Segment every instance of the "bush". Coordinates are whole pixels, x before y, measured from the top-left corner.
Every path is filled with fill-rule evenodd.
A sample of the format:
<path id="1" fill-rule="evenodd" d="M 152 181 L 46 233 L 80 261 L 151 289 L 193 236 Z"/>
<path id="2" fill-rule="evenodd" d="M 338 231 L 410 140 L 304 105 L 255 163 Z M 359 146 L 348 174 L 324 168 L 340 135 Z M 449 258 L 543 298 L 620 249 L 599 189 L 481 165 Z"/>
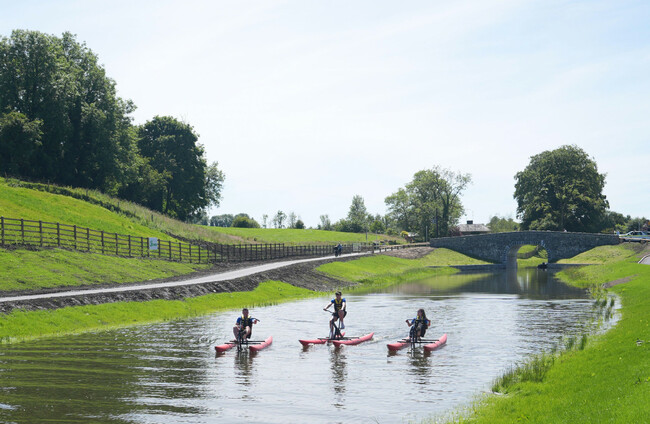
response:
<path id="1" fill-rule="evenodd" d="M 231 226 L 233 227 L 242 228 L 260 228 L 260 225 L 254 219 L 246 217 L 247 216 L 237 216 L 233 221 Z"/>

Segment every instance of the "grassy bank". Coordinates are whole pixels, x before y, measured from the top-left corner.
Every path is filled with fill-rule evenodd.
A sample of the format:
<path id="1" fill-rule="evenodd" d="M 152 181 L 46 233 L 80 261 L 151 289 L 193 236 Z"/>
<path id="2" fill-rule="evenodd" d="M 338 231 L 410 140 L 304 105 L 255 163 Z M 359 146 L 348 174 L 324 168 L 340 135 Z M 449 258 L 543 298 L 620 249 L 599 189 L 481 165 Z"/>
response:
<path id="1" fill-rule="evenodd" d="M 143 302 L 121 302 L 98 305 L 69 307 L 55 310 L 29 311 L 15 310 L 8 314 L 0 316 L 0 340 L 4 343 L 47 336 L 59 336 L 97 330 L 102 330 L 139 324 L 158 322 L 201 315 L 217 311 L 236 308 L 262 306 L 317 295 L 318 293 L 276 281 L 269 281 L 261 284 L 253 291 L 243 292 L 218 293 L 182 300 L 172 301 L 158 300 Z"/>
<path id="2" fill-rule="evenodd" d="M 118 199 L 94 190 L 58 186 L 49 184 L 31 183 L 13 179 L 0 178 L 0 215 L 11 218 L 57 222 L 127 235 L 171 239 L 170 234 L 193 240 L 199 239 L 217 243 L 232 244 L 244 243 L 326 244 L 366 242 L 366 234 L 346 233 L 330 231 L 286 229 L 249 229 L 209 227 L 184 223 L 150 210 L 138 204 Z M 404 243 L 404 238 L 382 235 L 368 234 L 367 241 L 386 240 Z"/>
<path id="3" fill-rule="evenodd" d="M 578 263 L 594 262 L 598 265 L 564 271 L 558 275 L 567 283 L 601 292 L 603 284 L 614 281 L 625 282 L 614 286 L 610 290 L 620 296 L 623 305 L 620 319 L 614 328 L 603 334 L 584 341 L 576 341 L 583 349 L 573 348 L 561 354 L 536 357 L 519 371 L 501 390 L 506 395 L 485 397 L 465 415 L 454 422 L 467 423 L 504 423 L 521 422 L 544 423 L 594 423 L 598 422 L 631 423 L 649 422 L 650 409 L 650 266 L 637 264 L 639 256 L 639 247 L 627 245 L 600 247 L 571 260 Z M 541 370 L 541 374 L 526 378 L 527 368 Z M 545 362 L 536 365 L 535 361 Z"/>
<path id="4" fill-rule="evenodd" d="M 0 291 L 29 290 L 57 287 L 115 283 L 130 283 L 156 279 L 167 278 L 191 273 L 200 270 L 209 269 L 212 265 L 180 263 L 149 259 L 125 258 L 57 249 L 38 250 L 34 251 L 21 249 L 9 250 L 0 248 L 0 268 L 1 272 Z"/>
<path id="5" fill-rule="evenodd" d="M 334 262 L 322 265 L 316 269 L 339 279 L 361 283 L 362 284 L 347 291 L 356 293 L 368 292 L 393 285 L 411 281 L 421 281 L 437 276 L 454 274 L 459 271 L 447 266 L 454 265 L 487 264 L 487 262 L 471 258 L 450 250 L 441 248 L 420 259 L 406 259 L 383 255 L 366 257 L 350 262 Z"/>
<path id="6" fill-rule="evenodd" d="M 121 302 L 94 306 L 78 306 L 46 311 L 14 311 L 10 314 L 0 315 L 0 340 L 8 342 L 45 336 L 60 335 L 107 329 L 116 327 L 162 321 L 210 313 L 215 311 L 246 306 L 261 306 L 306 297 L 323 295 L 321 293 L 295 287 L 282 282 L 275 281 L 262 283 L 256 290 L 249 292 L 219 293 L 178 301 Z M 443 265 L 452 259 L 456 264 L 475 261 L 453 252 L 440 249 L 425 258 L 414 260 L 402 259 L 386 256 L 367 257 L 343 263 L 336 263 L 331 274 L 349 281 L 362 282 L 362 286 L 373 288 L 399 282 L 413 281 L 437 274 L 455 272 L 450 269 L 431 269 L 429 265 Z M 329 273 L 326 266 L 323 272 Z"/>

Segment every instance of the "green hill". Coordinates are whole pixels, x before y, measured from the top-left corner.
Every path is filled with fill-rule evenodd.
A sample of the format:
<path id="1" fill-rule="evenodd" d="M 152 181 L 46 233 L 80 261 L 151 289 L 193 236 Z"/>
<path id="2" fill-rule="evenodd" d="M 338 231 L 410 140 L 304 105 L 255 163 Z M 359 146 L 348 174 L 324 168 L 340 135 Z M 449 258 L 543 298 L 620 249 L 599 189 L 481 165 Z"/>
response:
<path id="1" fill-rule="evenodd" d="M 316 230 L 225 228 L 187 224 L 162 215 L 134 203 L 111 197 L 98 191 L 27 182 L 14 179 L 0 179 L 0 216 L 55 222 L 141 237 L 158 237 L 164 239 L 173 239 L 172 235 L 192 240 L 203 240 L 216 243 L 232 244 L 267 243 L 283 243 L 291 245 L 304 244 L 323 244 L 372 242 L 378 240 L 389 240 L 395 243 L 404 243 L 403 239 L 384 235 L 362 234 Z"/>
<path id="2" fill-rule="evenodd" d="M 366 242 L 365 234 L 342 233 L 317 230 L 221 228 L 186 224 L 161 215 L 135 204 L 116 199 L 96 191 L 25 182 L 20 180 L 0 178 L 0 217 L 60 223 L 109 232 L 141 237 L 157 237 L 165 240 L 174 239 L 170 234 L 193 240 L 199 239 L 222 243 L 273 243 L 296 244 L 325 244 Z M 92 284 L 127 283 L 175 276 L 209 268 L 210 265 L 185 264 L 140 258 L 126 258 L 58 249 L 11 248 L 0 248 L 0 291 L 31 290 L 43 288 Z M 369 235 L 368 241 L 386 238 L 382 236 Z"/>

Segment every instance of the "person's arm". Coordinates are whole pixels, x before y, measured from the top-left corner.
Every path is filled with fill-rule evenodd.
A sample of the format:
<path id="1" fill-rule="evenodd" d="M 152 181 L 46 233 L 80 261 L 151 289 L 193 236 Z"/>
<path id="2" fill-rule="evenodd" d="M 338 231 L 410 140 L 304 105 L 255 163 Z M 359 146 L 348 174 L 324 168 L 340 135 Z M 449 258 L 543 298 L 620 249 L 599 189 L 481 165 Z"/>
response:
<path id="1" fill-rule="evenodd" d="M 432 321 L 430 320 L 426 320 L 428 321 L 427 327 L 428 329 L 431 325 Z"/>
<path id="2" fill-rule="evenodd" d="M 346 302 L 345 299 L 342 303 L 341 310 L 346 310 Z"/>
<path id="3" fill-rule="evenodd" d="M 406 322 L 409 327 L 412 326 L 412 320 L 406 319 Z"/>
<path id="4" fill-rule="evenodd" d="M 330 307 L 332 305 L 331 301 L 330 303 L 328 303 L 326 307 L 323 309 L 327 311 Z"/>

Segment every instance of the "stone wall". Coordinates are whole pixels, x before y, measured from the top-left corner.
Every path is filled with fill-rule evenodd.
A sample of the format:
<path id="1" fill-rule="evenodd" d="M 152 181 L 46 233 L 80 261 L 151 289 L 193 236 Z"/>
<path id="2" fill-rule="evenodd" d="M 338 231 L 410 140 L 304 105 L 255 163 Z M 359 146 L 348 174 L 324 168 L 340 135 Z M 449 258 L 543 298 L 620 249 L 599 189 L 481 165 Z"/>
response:
<path id="1" fill-rule="evenodd" d="M 554 262 L 560 259 L 568 258 L 601 245 L 615 245 L 619 243 L 619 238 L 615 235 L 542 231 L 523 231 L 519 232 L 498 233 L 482 235 L 475 235 L 432 239 L 430 243 L 431 247 L 438 247 L 447 248 L 477 258 L 497 263 L 507 263 L 511 260 L 516 259 L 516 253 L 522 245 L 539 245 L 546 249 L 549 262 Z"/>

